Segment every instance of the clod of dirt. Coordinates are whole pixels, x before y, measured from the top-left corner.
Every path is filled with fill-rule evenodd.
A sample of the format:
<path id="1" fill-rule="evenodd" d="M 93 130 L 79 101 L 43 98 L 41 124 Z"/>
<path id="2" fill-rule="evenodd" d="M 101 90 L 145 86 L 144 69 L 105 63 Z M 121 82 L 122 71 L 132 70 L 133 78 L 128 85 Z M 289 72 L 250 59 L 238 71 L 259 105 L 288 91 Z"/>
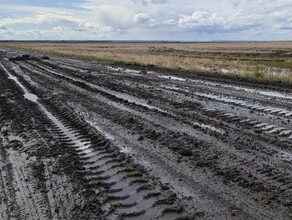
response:
<path id="1" fill-rule="evenodd" d="M 145 139 L 143 138 L 145 137 L 141 136 L 136 140 L 141 141 Z"/>
<path id="2" fill-rule="evenodd" d="M 180 149 L 178 153 L 183 156 L 192 156 L 193 154 L 192 155 L 192 150 L 190 149 L 181 149 L 181 151 Z"/>

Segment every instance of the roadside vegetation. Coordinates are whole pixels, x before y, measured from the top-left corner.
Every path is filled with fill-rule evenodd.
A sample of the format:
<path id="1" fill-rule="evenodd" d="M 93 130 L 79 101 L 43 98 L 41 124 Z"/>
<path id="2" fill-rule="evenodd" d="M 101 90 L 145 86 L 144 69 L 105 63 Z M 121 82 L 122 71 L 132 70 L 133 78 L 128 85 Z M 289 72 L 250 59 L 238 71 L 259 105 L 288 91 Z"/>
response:
<path id="1" fill-rule="evenodd" d="M 157 67 L 175 70 L 184 70 L 196 72 L 207 72 L 258 79 L 278 81 L 284 83 L 292 83 L 292 42 L 266 42 L 244 43 L 95 43 L 91 42 L 83 43 L 71 43 L 61 42 L 57 43 L 22 42 L 1 42 L 0 47 L 5 48 L 14 48 L 23 50 L 43 52 L 52 55 L 64 56 L 87 60 L 96 60 L 108 62 L 121 62 L 130 64 L 147 65 L 153 65 Z"/>

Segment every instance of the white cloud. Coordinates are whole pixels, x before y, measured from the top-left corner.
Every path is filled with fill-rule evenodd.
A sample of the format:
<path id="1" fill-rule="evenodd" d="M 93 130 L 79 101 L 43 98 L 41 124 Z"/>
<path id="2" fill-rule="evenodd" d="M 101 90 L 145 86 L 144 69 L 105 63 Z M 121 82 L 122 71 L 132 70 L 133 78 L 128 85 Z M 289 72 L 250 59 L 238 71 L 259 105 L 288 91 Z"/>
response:
<path id="1" fill-rule="evenodd" d="M 3 39 L 24 40 L 40 40 L 38 39 L 47 40 L 61 40 L 59 39 L 68 40 L 86 40 L 95 38 L 106 39 L 111 39 L 111 37 L 117 32 L 112 33 L 112 32 L 88 31 L 81 31 L 73 28 L 69 28 L 65 26 L 58 26 L 51 29 L 41 29 L 19 30 L 8 30 L 0 34 L 0 39 L 5 40 Z"/>
<path id="2" fill-rule="evenodd" d="M 149 27 L 154 27 L 160 24 L 159 23 L 159 22 L 154 19 L 150 18 L 149 14 L 145 13 L 138 13 L 133 16 L 133 19 L 134 23 L 139 24 L 147 25 Z"/>
<path id="3" fill-rule="evenodd" d="M 65 12 L 52 13 L 50 12 L 38 12 L 36 14 L 24 17 L 18 17 L 12 18 L 0 19 L 0 25 L 5 25 L 5 26 L 17 24 L 36 24 L 55 23 L 61 21 L 76 23 L 78 23 L 82 22 L 81 19 L 75 18 L 72 14 Z"/>
<path id="4" fill-rule="evenodd" d="M 165 4 L 169 2 L 169 0 L 151 0 L 151 3 L 154 4 Z"/>
<path id="5" fill-rule="evenodd" d="M 67 38 L 84 39 L 99 39 L 105 36 L 111 39 L 152 39 L 201 40 L 220 40 L 225 39 L 238 40 L 243 39 L 254 40 L 270 38 L 271 39 L 292 39 L 292 5 L 291 0 L 256 0 L 252 1 L 246 0 L 208 0 L 208 3 L 204 0 L 125 0 L 121 1 L 111 0 L 85 0 L 80 2 L 74 1 L 74 7 L 67 8 L 54 6 L 56 8 L 45 7 L 41 7 L 41 0 L 38 6 L 19 5 L 7 4 L 1 5 L 0 14 L 6 14 L 7 17 L 1 16 L 0 23 L 1 39 L 5 36 L 10 39 L 14 38 L 27 38 L 31 37 L 38 38 L 56 38 L 63 39 Z"/>
<path id="6" fill-rule="evenodd" d="M 49 12 L 45 12 L 41 13 L 39 12 L 33 16 L 29 16 L 21 18 L 15 18 L 1 19 L 0 22 L 0 26 L 4 27 L 19 24 L 38 24 L 36 25 L 45 24 L 57 24 L 59 23 L 70 24 L 70 28 L 69 26 L 60 25 L 52 29 L 54 31 L 59 30 L 57 31 L 69 32 L 67 31 L 85 32 L 89 32 L 94 33 L 99 32 L 106 33 L 113 32 L 116 30 L 115 29 L 109 26 L 104 25 L 100 25 L 100 24 L 87 21 L 79 18 L 75 18 L 72 13 L 64 12 L 59 12 L 55 13 Z"/>
<path id="7" fill-rule="evenodd" d="M 224 23 L 225 19 L 221 16 L 220 17 L 217 13 L 213 13 L 211 14 L 206 11 L 201 10 L 197 10 L 190 16 L 183 16 L 183 17 L 179 19 L 178 23 L 180 27 L 192 28 L 209 27 L 216 26 L 220 26 L 224 25 Z"/>
<path id="8" fill-rule="evenodd" d="M 240 5 L 240 0 L 230 0 L 230 2 L 232 5 L 233 6 L 236 8 L 237 7 Z"/>
<path id="9" fill-rule="evenodd" d="M 178 21 L 174 19 L 168 19 L 170 20 L 163 21 L 162 24 L 169 26 L 174 26 L 178 24 Z"/>
<path id="10" fill-rule="evenodd" d="M 169 2 L 169 0 L 142 0 L 142 1 L 142 4 L 146 6 L 153 5 L 161 4 L 165 4 Z M 141 2 L 141 1 L 137 0 L 134 0 L 134 2 L 139 3 Z"/>
<path id="11" fill-rule="evenodd" d="M 133 17 L 134 22 L 138 24 L 144 23 L 148 23 L 148 22 L 150 19 L 149 15 L 146 13 L 137 13 L 139 14 L 135 14 Z"/>

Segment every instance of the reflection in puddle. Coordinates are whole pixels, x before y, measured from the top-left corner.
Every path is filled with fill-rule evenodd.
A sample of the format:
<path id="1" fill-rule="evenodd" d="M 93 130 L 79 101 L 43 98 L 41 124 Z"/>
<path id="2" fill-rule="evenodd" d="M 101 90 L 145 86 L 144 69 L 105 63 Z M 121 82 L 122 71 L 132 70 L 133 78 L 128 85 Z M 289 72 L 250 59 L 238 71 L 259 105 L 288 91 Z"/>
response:
<path id="1" fill-rule="evenodd" d="M 25 93 L 24 97 L 29 100 L 33 102 L 36 102 L 38 99 L 39 98 L 35 95 L 30 93 Z"/>
<path id="2" fill-rule="evenodd" d="M 19 82 L 18 78 L 10 74 L 6 68 L 4 67 L 2 63 L 0 63 L 1 68 L 7 73 L 9 77 L 7 78 L 11 79 L 16 82 L 18 86 L 22 89 L 24 93 L 24 97 L 29 100 L 33 102 L 37 102 L 38 98 L 37 96 L 31 93 Z"/>
<path id="3" fill-rule="evenodd" d="M 195 93 L 196 95 L 212 99 L 218 101 L 226 103 L 229 103 L 242 106 L 245 107 L 255 110 L 258 110 L 266 112 L 274 113 L 279 115 L 283 115 L 287 117 L 288 117 L 292 116 L 292 112 L 285 109 L 266 106 L 260 105 L 262 104 L 251 103 L 247 101 L 237 99 L 228 97 L 226 96 L 209 94 L 199 93 Z"/>
<path id="4" fill-rule="evenodd" d="M 281 115 L 287 117 L 288 117 L 292 116 L 292 111 L 286 110 L 287 109 L 273 107 L 261 105 L 262 104 L 253 103 L 246 101 L 234 98 L 221 95 L 208 94 L 196 92 L 197 93 L 192 93 L 198 96 L 204 97 L 218 101 L 226 103 L 229 103 L 249 108 L 255 110 L 272 113 L 273 114 Z M 172 90 L 181 91 L 190 92 L 189 90 L 178 88 L 180 87 L 170 86 L 162 86 L 160 87 Z"/>
<path id="5" fill-rule="evenodd" d="M 109 66 L 107 66 L 108 69 L 114 71 L 125 73 L 139 76 L 141 75 L 139 74 L 141 71 L 129 69 L 123 68 L 118 67 L 118 68 L 113 67 Z"/>
<path id="6" fill-rule="evenodd" d="M 291 99 L 292 101 L 292 94 L 290 93 L 285 93 L 273 91 L 268 91 L 256 89 L 249 88 L 238 86 L 228 85 L 220 83 L 210 82 L 209 82 L 202 80 L 190 80 L 191 82 L 196 83 L 200 83 L 205 85 L 218 87 L 230 88 L 238 90 L 241 90 L 246 92 L 255 93 L 262 95 L 278 98 Z"/>
<path id="7" fill-rule="evenodd" d="M 163 75 L 161 76 L 157 76 L 160 78 L 168 79 L 180 81 L 185 81 L 187 80 L 179 77 L 171 76 Z"/>
<path id="8" fill-rule="evenodd" d="M 240 86 L 229 85 L 221 83 L 212 82 L 201 80 L 188 80 L 183 78 L 172 76 L 167 76 L 165 75 L 161 76 L 156 74 L 158 73 L 151 71 L 153 72 L 148 72 L 160 78 L 170 79 L 180 81 L 188 81 L 190 82 L 203 84 L 209 86 L 221 87 L 228 88 L 245 91 L 245 92 L 254 93 L 266 96 L 278 98 L 288 99 L 292 100 L 292 94 L 290 93 L 279 92 L 273 91 L 256 89 L 248 88 Z M 222 72 L 227 72 L 226 70 L 222 69 Z"/>
<path id="9" fill-rule="evenodd" d="M 215 128 L 214 126 L 210 125 L 208 125 L 201 123 L 194 122 L 193 124 L 196 126 L 200 127 L 204 129 L 206 129 L 219 133 L 223 135 L 224 133 L 225 135 L 225 131 L 221 129 Z"/>

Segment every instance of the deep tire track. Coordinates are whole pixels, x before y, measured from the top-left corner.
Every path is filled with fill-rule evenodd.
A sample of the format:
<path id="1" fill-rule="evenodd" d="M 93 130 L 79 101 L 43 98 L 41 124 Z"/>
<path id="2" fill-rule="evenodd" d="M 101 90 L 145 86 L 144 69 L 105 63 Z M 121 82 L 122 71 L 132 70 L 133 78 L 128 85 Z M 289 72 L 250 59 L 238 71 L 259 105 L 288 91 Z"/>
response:
<path id="1" fill-rule="evenodd" d="M 106 119 L 102 129 L 112 130 L 111 135 L 117 138 L 120 131 L 133 145 L 137 144 L 137 133 L 139 141 L 150 151 L 157 147 L 168 156 L 173 155 L 162 148 L 166 145 L 178 162 L 174 163 L 174 169 L 180 170 L 176 167 L 180 163 L 186 166 L 186 176 L 194 177 L 187 173 L 187 169 L 193 169 L 195 173 L 201 175 L 211 187 L 210 195 L 220 192 L 216 187 L 226 190 L 221 192 L 232 196 L 226 198 L 228 202 L 236 204 L 236 200 L 231 197 L 237 195 L 243 195 L 242 201 L 246 201 L 246 207 L 242 208 L 256 218 L 263 219 L 276 219 L 277 213 L 282 211 L 288 218 L 291 205 L 291 171 L 289 163 L 289 154 L 291 150 L 291 143 L 290 104 L 289 99 L 281 97 L 281 92 L 274 97 L 270 99 L 269 94 L 262 90 L 258 93 L 250 92 L 254 97 L 249 94 L 249 90 L 257 90 L 254 84 L 234 83 L 243 88 L 232 90 L 234 81 L 222 80 L 226 85 L 219 86 L 217 80 L 206 78 L 199 82 L 193 77 L 184 76 L 188 80 L 183 80 L 173 77 L 165 77 L 155 73 L 148 73 L 124 69 L 114 70 L 99 64 L 79 62 L 80 66 L 73 65 L 70 69 L 60 61 L 55 65 L 53 60 L 48 62 L 20 62 L 16 65 L 24 72 L 20 74 L 36 89 L 45 96 L 50 97 L 59 105 L 63 101 L 65 106 L 72 108 L 63 112 L 77 113 L 74 118 L 84 117 L 86 121 L 95 120 L 96 124 L 100 124 L 102 118 Z M 89 173 L 82 171 L 86 176 L 86 182 L 90 189 L 94 189 L 93 184 L 108 188 L 111 195 L 109 200 L 114 203 L 113 208 L 109 207 L 105 198 L 104 209 L 111 210 L 111 216 L 118 217 L 114 212 L 117 207 L 129 210 L 135 215 L 142 214 L 143 210 L 134 207 L 139 207 L 139 203 L 132 203 L 130 197 L 119 188 L 109 189 L 119 182 L 127 189 L 130 195 L 139 189 L 153 189 L 144 180 L 144 176 L 132 169 L 124 170 L 125 161 L 114 158 L 119 155 L 118 151 L 107 152 L 103 147 L 99 150 L 88 148 L 90 156 L 76 148 L 79 153 L 80 164 L 88 167 Z M 78 125 L 79 129 L 84 129 L 85 125 L 79 125 L 77 120 L 70 122 L 63 120 L 66 115 L 60 115 L 60 108 L 53 113 L 69 127 Z M 85 145 L 89 147 L 92 140 L 79 131 L 75 132 Z M 141 197 L 156 197 L 158 201 L 170 201 L 159 197 L 159 189 Z M 66 144 L 73 145 L 70 140 L 60 130 L 55 129 Z M 277 91 L 277 87 L 261 86 L 265 90 L 270 88 Z M 75 88 L 76 97 L 70 96 L 66 100 L 66 95 L 73 93 Z M 125 128 L 124 133 L 113 127 Z M 138 184 L 138 188 L 131 188 L 133 183 Z M 212 211 L 203 210 L 208 216 Z M 66 60 L 66 63 L 73 64 L 74 61 Z M 97 159 L 104 162 L 102 164 L 96 163 Z M 248 207 L 252 203 L 256 208 Z M 170 210 L 165 207 L 165 212 Z M 47 91 L 53 91 L 50 95 Z M 136 199 L 142 198 L 136 195 Z M 122 205 L 121 201 L 127 202 Z M 254 102 L 255 106 L 249 104 Z"/>
<path id="2" fill-rule="evenodd" d="M 239 185 L 242 186 L 246 187 L 247 186 L 249 185 L 249 181 L 248 181 L 245 179 L 240 180 L 241 179 L 237 180 L 237 182 L 239 181 Z M 227 176 L 231 174 L 232 176 L 233 174 L 231 173 L 235 173 L 232 170 L 232 168 L 231 170 L 227 172 L 225 171 L 224 170 L 223 175 L 227 175 Z M 209 166 L 208 163 L 204 162 L 206 163 L 201 163 L 200 166 Z M 257 190 L 257 186 L 253 184 L 253 188 L 256 190 Z M 217 169 L 221 167 L 215 167 L 214 167 L 216 171 L 216 169 L 219 170 Z M 218 174 L 221 175 L 223 174 L 217 171 Z M 67 79 L 69 78 L 64 78 Z M 74 79 L 73 82 L 74 84 Z"/>
<path id="3" fill-rule="evenodd" d="M 129 217 L 133 218 L 137 216 L 138 219 L 177 219 L 186 215 L 176 196 L 163 187 L 163 185 L 153 178 L 148 176 L 147 172 L 143 168 L 136 165 L 116 148 L 109 143 L 103 136 L 93 132 L 91 128 L 68 110 L 60 107 L 59 103 L 46 101 L 42 104 L 38 104 L 41 109 L 53 123 L 51 131 L 58 135 L 60 141 L 69 146 L 78 154 L 79 162 L 85 169 L 81 171 L 85 177 L 85 183 L 88 189 L 104 198 L 104 200 L 101 204 L 105 213 L 103 218 L 110 219 L 123 219 Z M 148 188 L 142 188 L 147 184 Z M 22 207 L 27 208 L 27 206 Z"/>
<path id="4" fill-rule="evenodd" d="M 162 195 L 163 190 L 158 184 L 148 180 L 149 178 L 143 169 L 140 169 L 116 149 L 105 139 L 101 136 L 91 134 L 85 129 L 87 126 L 74 117 L 68 110 L 60 110 L 57 106 L 52 103 L 50 107 L 56 115 L 51 115 L 50 118 L 55 124 L 58 129 L 60 137 L 64 136 L 68 139 L 64 138 L 60 139 L 70 146 L 78 152 L 81 164 L 85 169 L 85 176 L 88 188 L 98 193 L 105 189 L 110 195 L 106 197 L 103 206 L 106 212 L 104 217 L 108 219 L 113 219 L 130 216 L 138 216 L 146 219 L 159 218 L 163 217 L 166 209 L 171 210 L 173 220 L 183 215 L 182 210 L 175 206 L 175 198 L 172 204 L 168 203 L 163 204 L 161 201 L 168 201 L 168 198 Z M 140 188 L 147 183 L 151 188 L 148 193 L 136 189 Z M 158 203 L 160 200 L 159 205 L 165 205 L 164 209 L 153 211 L 153 205 Z M 153 201 L 148 201 L 153 197 Z M 54 112 L 60 112 L 57 114 Z"/>

